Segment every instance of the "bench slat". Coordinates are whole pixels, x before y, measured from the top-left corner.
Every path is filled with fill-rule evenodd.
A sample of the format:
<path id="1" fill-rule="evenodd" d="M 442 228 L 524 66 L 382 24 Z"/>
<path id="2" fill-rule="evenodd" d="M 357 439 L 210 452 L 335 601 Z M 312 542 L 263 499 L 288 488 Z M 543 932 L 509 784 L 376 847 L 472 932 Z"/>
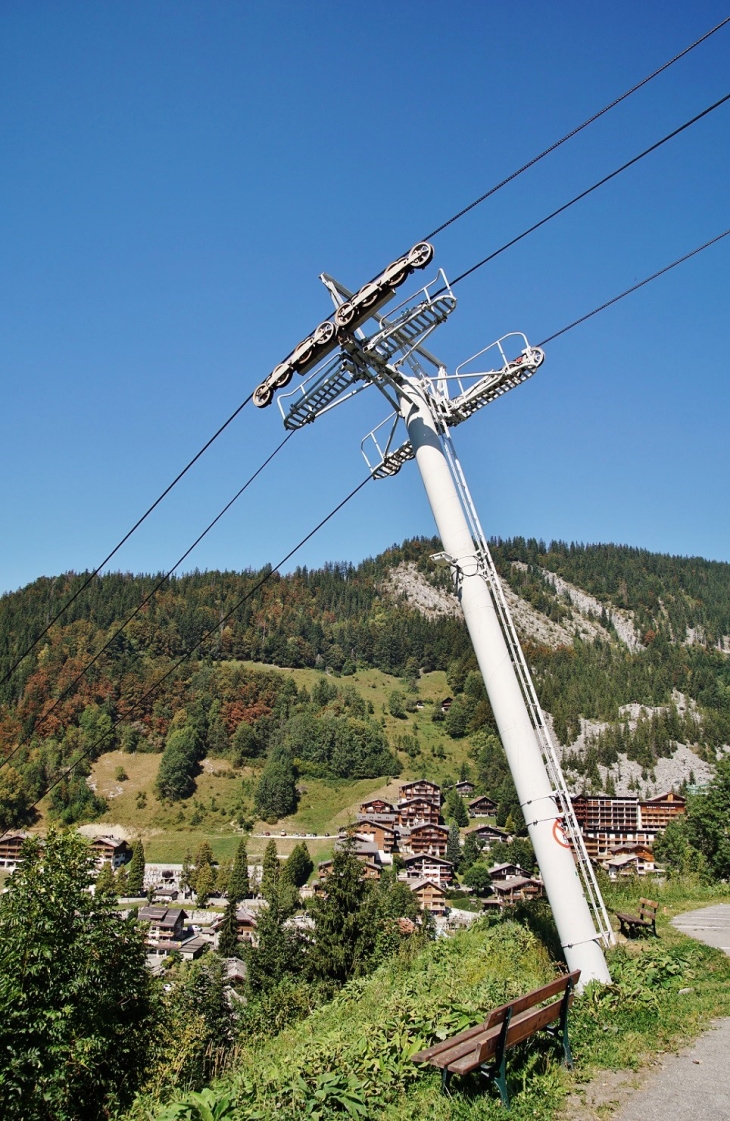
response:
<path id="1" fill-rule="evenodd" d="M 494 1026 L 502 1024 L 508 1009 L 512 1008 L 512 1020 L 526 1010 L 549 999 L 560 992 L 564 992 L 571 979 L 574 986 L 580 975 L 579 970 L 567 975 L 563 975 L 517 999 L 493 1010 L 482 1023 L 417 1053 L 412 1056 L 413 1062 L 430 1062 L 464 1043 L 471 1041 Z M 440 1066 L 449 1065 L 442 1061 L 432 1064 Z"/>
<path id="2" fill-rule="evenodd" d="M 505 1044 L 505 1050 L 526 1039 L 548 1025 L 559 1019 L 563 1002 L 561 998 L 546 1007 L 533 1010 L 526 1010 L 517 1017 L 510 1021 Z M 450 1072 L 461 1074 L 468 1073 L 495 1056 L 500 1032 L 492 1031 L 477 1041 L 476 1047 L 454 1058 L 447 1064 Z M 572 995 L 569 1002 L 572 1004 Z"/>

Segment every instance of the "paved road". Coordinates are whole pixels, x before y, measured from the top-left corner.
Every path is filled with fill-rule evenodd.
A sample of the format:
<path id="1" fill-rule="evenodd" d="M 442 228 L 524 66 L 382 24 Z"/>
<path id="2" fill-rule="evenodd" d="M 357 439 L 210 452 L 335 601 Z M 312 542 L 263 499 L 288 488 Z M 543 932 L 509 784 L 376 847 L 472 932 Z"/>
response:
<path id="1" fill-rule="evenodd" d="M 672 920 L 672 924 L 683 933 L 713 947 L 723 950 L 726 954 L 730 955 L 730 904 L 720 904 L 691 912 L 683 913 Z"/>
<path id="2" fill-rule="evenodd" d="M 730 1018 L 716 1021 L 713 1028 L 698 1038 L 692 1047 L 678 1055 L 668 1057 L 615 1117 L 615 1121 L 724 1121 L 730 1121 Z M 686 934 L 730 954 L 730 904 L 722 904 L 683 914 L 672 920 L 675 927 Z"/>

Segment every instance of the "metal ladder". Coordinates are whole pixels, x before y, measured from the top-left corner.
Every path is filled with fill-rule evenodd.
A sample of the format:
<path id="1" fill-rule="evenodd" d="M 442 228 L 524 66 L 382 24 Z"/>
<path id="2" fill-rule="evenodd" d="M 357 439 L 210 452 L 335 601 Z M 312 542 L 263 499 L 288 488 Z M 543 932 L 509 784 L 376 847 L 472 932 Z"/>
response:
<path id="1" fill-rule="evenodd" d="M 530 718 L 539 744 L 566 835 L 571 845 L 580 877 L 598 935 L 605 946 L 613 945 L 615 938 L 608 915 L 573 807 L 553 740 L 546 722 L 503 590 L 502 585 L 487 543 L 445 420 L 440 423 L 442 444 L 469 524 L 476 550 L 476 559 L 481 573 L 489 589 Z"/>
<path id="2" fill-rule="evenodd" d="M 429 297 L 424 302 L 409 309 L 402 318 L 389 322 L 386 316 L 381 319 L 381 327 L 385 328 L 369 340 L 367 349 L 371 349 L 387 361 L 399 350 L 407 350 L 446 320 L 457 304 L 454 296 L 447 294 L 433 298 Z"/>

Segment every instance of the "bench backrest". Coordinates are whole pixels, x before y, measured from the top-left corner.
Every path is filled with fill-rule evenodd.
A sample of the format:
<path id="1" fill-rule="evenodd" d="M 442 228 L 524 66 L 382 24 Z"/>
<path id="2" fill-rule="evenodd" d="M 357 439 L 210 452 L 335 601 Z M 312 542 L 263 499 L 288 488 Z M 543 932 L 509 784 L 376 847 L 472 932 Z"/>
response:
<path id="1" fill-rule="evenodd" d="M 651 921 L 655 919 L 658 906 L 657 902 L 641 897 L 640 900 L 639 914 L 641 919 Z"/>
<path id="2" fill-rule="evenodd" d="M 512 1018 L 560 993 L 564 993 L 570 981 L 575 986 L 580 976 L 580 969 L 570 974 L 559 977 L 545 985 L 534 990 L 529 993 L 493 1010 L 486 1021 L 487 1027 L 492 1027 L 503 1023 L 508 1009 L 511 1009 Z"/>

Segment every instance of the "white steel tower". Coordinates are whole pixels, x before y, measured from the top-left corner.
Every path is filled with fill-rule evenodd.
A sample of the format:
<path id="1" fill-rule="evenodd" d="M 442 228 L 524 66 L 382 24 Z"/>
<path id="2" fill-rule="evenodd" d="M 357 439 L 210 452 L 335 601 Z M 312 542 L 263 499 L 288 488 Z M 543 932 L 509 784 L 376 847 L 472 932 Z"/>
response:
<path id="1" fill-rule="evenodd" d="M 424 268 L 432 259 L 433 249 L 423 242 L 354 294 L 324 273 L 321 278 L 332 295 L 336 313 L 293 351 L 257 390 L 253 401 L 262 407 L 270 403 L 275 389 L 287 385 L 295 372 L 310 373 L 297 389 L 277 398 L 286 429 L 296 430 L 373 384 L 391 404 L 393 413 L 362 441 L 362 450 L 374 479 L 394 475 L 408 459 L 416 459 L 445 551 L 433 559 L 449 567 L 500 734 L 569 968 L 581 970 L 581 985 L 593 979 L 611 982 L 603 950 L 613 939 L 610 923 L 571 803 L 556 753 L 490 552 L 453 444 L 450 429 L 531 376 L 544 361 L 543 351 L 530 346 L 524 335 L 515 332 L 484 348 L 450 373 L 422 343 L 456 307 L 456 300 L 442 269 L 433 280 L 384 316 L 378 312 L 414 268 Z M 491 357 L 493 368 L 483 372 Z"/>

